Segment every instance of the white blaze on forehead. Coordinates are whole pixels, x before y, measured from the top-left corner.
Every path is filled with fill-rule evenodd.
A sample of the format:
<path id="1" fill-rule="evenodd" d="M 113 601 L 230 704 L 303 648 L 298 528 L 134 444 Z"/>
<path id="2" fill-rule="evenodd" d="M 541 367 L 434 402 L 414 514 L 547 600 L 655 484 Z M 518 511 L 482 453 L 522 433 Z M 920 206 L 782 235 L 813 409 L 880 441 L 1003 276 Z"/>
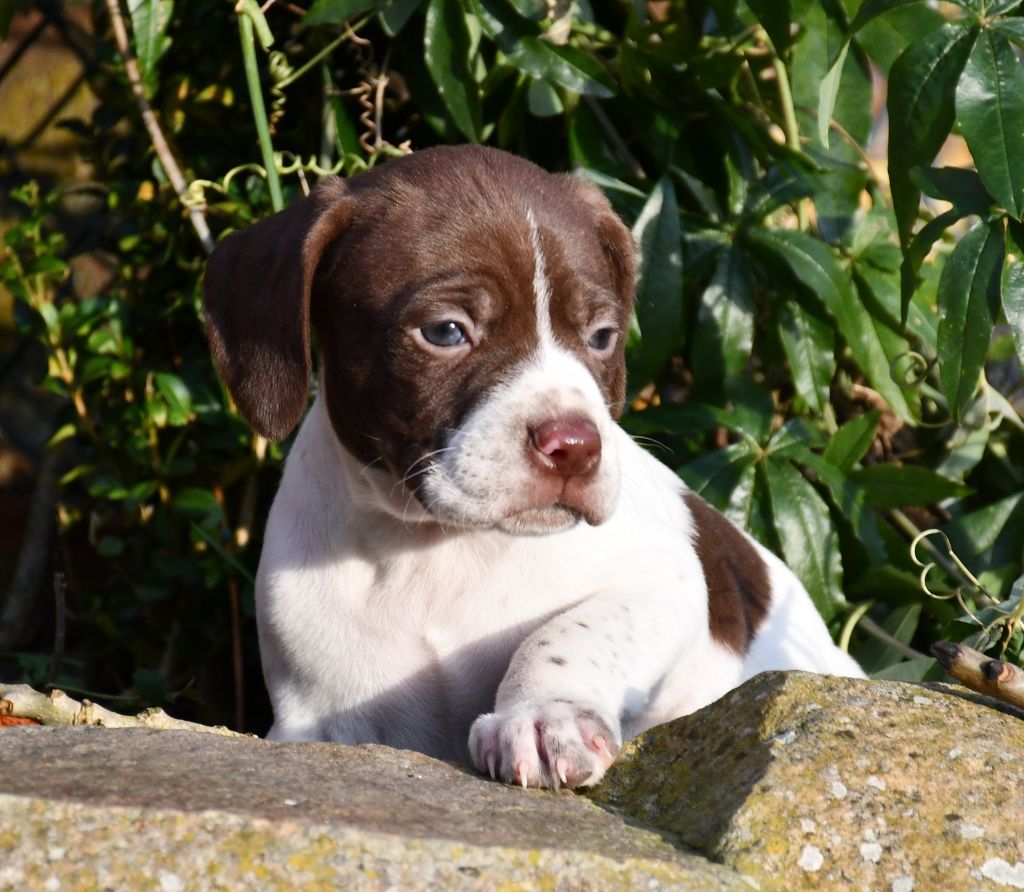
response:
<path id="1" fill-rule="evenodd" d="M 530 227 L 531 243 L 534 256 L 534 270 L 533 283 L 539 340 L 542 351 L 545 346 L 555 343 L 550 317 L 550 304 L 551 292 L 550 283 L 547 276 L 539 229 L 532 209 L 527 209 L 527 219 Z"/>

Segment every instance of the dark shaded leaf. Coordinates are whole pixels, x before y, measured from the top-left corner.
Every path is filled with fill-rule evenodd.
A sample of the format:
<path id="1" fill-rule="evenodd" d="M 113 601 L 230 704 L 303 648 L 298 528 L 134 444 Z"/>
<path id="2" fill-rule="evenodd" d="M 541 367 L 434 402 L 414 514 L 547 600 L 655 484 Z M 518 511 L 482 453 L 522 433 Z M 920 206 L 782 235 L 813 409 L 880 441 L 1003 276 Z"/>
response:
<path id="1" fill-rule="evenodd" d="M 959 221 L 964 216 L 955 208 L 947 211 L 930 221 L 916 233 L 906 250 L 900 270 L 901 306 L 901 321 L 906 323 L 912 298 L 919 283 L 919 272 L 923 263 L 929 254 L 935 242 L 941 238 L 953 224 Z"/>
<path id="2" fill-rule="evenodd" d="M 790 31 L 791 13 L 789 0 L 746 0 L 746 4 L 757 17 L 771 41 L 777 53 L 781 55 L 786 51 L 791 41 Z"/>
<path id="3" fill-rule="evenodd" d="M 385 5 L 380 14 L 380 20 L 382 28 L 387 35 L 393 37 L 398 35 L 418 8 L 423 4 L 425 0 L 394 0 Z"/>
<path id="4" fill-rule="evenodd" d="M 925 195 L 950 202 L 964 216 L 971 214 L 984 215 L 994 201 L 982 183 L 976 171 L 968 169 L 952 167 L 928 168 L 919 167 L 911 169 L 911 180 Z"/>
<path id="5" fill-rule="evenodd" d="M 6 38 L 9 30 L 10 23 L 13 18 L 17 5 L 17 0 L 0 0 L 0 41 Z"/>
<path id="6" fill-rule="evenodd" d="M 636 294 L 636 313 L 642 340 L 639 351 L 632 357 L 631 382 L 634 387 L 642 386 L 659 373 L 679 340 L 682 326 L 682 263 L 680 223 L 674 188 L 670 179 L 665 177 L 656 184 L 633 228 L 634 239 L 639 247 L 639 270 Z"/>
<path id="7" fill-rule="evenodd" d="M 340 24 L 360 14 L 384 5 L 382 0 L 316 0 L 302 19 L 302 24 L 306 26 L 325 24 Z"/>
<path id="8" fill-rule="evenodd" d="M 941 26 L 926 37 L 911 44 L 893 65 L 890 74 L 887 105 L 889 118 L 889 172 L 892 197 L 901 243 L 907 247 L 917 214 L 920 192 L 909 177 L 912 167 L 930 165 L 949 132 L 955 117 L 955 87 L 977 37 L 978 29 L 955 21 Z"/>
<path id="9" fill-rule="evenodd" d="M 958 420 L 974 394 L 989 348 L 992 332 L 999 315 L 1000 293 L 1000 275 L 1004 252 L 1004 237 L 1001 222 L 990 225 L 978 222 L 960 241 L 946 262 L 939 284 L 938 303 L 941 315 L 937 345 L 940 376 L 953 419 Z"/>

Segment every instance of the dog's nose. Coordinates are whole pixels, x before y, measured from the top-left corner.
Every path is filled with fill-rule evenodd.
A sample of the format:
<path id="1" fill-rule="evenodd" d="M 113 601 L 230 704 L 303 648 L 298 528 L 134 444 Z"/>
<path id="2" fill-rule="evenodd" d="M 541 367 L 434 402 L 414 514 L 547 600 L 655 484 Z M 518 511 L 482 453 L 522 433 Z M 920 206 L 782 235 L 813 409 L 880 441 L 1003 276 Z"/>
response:
<path id="1" fill-rule="evenodd" d="M 530 440 L 533 447 L 530 453 L 535 464 L 543 471 L 566 478 L 581 476 L 594 470 L 599 463 L 601 452 L 601 438 L 595 425 L 590 420 L 579 418 L 565 418 L 545 421 L 530 430 Z"/>

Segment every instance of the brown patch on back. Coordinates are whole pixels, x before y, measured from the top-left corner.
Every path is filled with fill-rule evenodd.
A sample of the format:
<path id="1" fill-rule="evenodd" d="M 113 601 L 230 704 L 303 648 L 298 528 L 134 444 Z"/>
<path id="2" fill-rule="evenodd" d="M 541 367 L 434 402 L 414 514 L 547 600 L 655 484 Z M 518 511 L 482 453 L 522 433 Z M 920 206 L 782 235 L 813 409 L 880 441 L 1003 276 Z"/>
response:
<path id="1" fill-rule="evenodd" d="M 693 519 L 694 544 L 702 566 L 708 590 L 709 623 L 712 636 L 717 642 L 741 655 L 745 654 L 768 611 L 771 601 L 771 590 L 766 564 L 746 536 L 724 516 L 693 492 L 686 492 L 683 497 Z"/>

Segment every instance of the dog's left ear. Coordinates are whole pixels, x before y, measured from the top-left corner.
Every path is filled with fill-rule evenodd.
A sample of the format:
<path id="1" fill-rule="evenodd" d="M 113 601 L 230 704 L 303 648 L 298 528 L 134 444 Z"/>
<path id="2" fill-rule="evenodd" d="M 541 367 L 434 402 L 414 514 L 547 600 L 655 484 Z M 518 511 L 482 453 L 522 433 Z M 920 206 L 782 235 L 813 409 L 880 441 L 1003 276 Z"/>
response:
<path id="1" fill-rule="evenodd" d="M 627 305 L 631 307 L 635 291 L 636 259 L 636 248 L 630 232 L 622 222 L 598 187 L 588 181 L 573 175 L 565 175 L 566 179 L 579 197 L 583 199 L 597 214 L 598 233 L 616 291 Z"/>
<path id="2" fill-rule="evenodd" d="M 310 296 L 315 272 L 326 249 L 344 230 L 353 215 L 354 203 L 345 182 L 331 177 L 321 182 L 311 195 L 244 230 L 232 234 L 219 243 L 208 261 L 203 287 L 207 332 L 215 364 L 243 416 L 257 432 L 274 441 L 283 440 L 297 424 L 305 407 L 311 371 L 310 340 Z"/>

